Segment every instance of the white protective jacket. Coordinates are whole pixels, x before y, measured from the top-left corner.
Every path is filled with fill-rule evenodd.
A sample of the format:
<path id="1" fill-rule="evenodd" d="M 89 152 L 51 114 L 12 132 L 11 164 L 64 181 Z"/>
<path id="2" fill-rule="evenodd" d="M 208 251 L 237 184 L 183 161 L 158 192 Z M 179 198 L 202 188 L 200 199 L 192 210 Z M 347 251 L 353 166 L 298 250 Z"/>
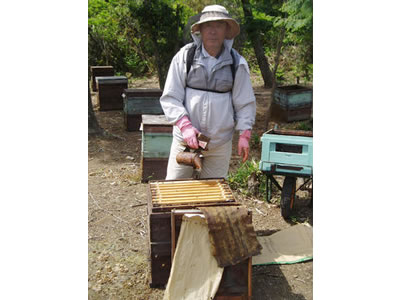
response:
<path id="1" fill-rule="evenodd" d="M 194 126 L 202 133 L 211 138 L 209 149 L 217 147 L 231 140 L 235 129 L 241 131 L 251 129 L 255 121 L 256 103 L 250 79 L 249 67 L 245 59 L 234 50 L 237 67 L 234 82 L 232 76 L 231 65 L 233 61 L 231 54 L 233 40 L 224 40 L 224 50 L 218 58 L 216 65 L 212 68 L 210 76 L 208 75 L 204 61 L 206 59 L 202 51 L 202 43 L 199 37 L 192 35 L 197 46 L 191 68 L 187 76 L 186 65 L 187 52 L 192 43 L 182 47 L 172 60 L 162 96 L 160 100 L 165 116 L 170 123 L 174 124 L 186 114 Z M 173 136 L 180 141 L 184 140 L 178 127 L 174 125 Z M 223 93 L 205 91 L 200 89 L 216 90 Z"/>

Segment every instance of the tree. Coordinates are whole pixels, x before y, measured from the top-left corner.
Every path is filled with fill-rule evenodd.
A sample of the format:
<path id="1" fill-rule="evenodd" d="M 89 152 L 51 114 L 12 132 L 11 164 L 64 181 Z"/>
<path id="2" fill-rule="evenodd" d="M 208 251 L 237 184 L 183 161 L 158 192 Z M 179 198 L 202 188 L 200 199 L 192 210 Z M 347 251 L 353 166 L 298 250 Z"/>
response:
<path id="1" fill-rule="evenodd" d="M 104 134 L 104 130 L 99 126 L 97 119 L 94 113 L 93 107 L 91 99 L 90 86 L 90 84 L 88 84 L 88 134 L 91 135 L 102 135 Z"/>
<path id="2" fill-rule="evenodd" d="M 133 18 L 137 20 L 140 25 L 140 30 L 138 33 L 140 37 L 145 43 L 143 43 L 143 51 L 151 54 L 152 62 L 155 66 L 157 70 L 160 88 L 163 89 L 167 75 L 168 70 L 171 60 L 180 47 L 180 43 L 184 25 L 182 21 L 182 6 L 178 5 L 174 8 L 167 3 L 161 0 L 157 0 L 149 1 L 147 0 L 142 3 L 130 2 L 129 7 Z"/>
<path id="3" fill-rule="evenodd" d="M 311 76 L 313 60 L 313 0 L 285 0 L 280 10 L 284 15 L 276 18 L 274 25 L 277 26 L 283 26 L 286 31 L 286 35 L 287 43 L 296 48 L 295 49 L 294 69 L 297 77 L 297 83 L 299 83 L 299 78 L 302 74 L 306 80 L 309 80 Z"/>
<path id="4" fill-rule="evenodd" d="M 245 24 L 246 30 L 252 43 L 260 70 L 264 81 L 264 87 L 271 88 L 274 82 L 274 77 L 270 69 L 269 63 L 264 51 L 263 45 L 260 38 L 260 33 L 256 29 L 254 25 L 254 21 L 250 3 L 249 4 L 249 0 L 242 0 L 243 11 L 245 18 Z"/>

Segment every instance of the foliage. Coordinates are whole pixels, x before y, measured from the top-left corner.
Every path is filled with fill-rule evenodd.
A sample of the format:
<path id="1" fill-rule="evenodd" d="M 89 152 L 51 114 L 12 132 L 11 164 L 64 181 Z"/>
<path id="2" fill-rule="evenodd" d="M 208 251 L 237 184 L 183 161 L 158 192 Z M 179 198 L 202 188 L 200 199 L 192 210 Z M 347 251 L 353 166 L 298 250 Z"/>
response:
<path id="1" fill-rule="evenodd" d="M 130 20 L 128 7 L 126 1 L 122 0 L 111 0 L 107 1 L 101 0 L 89 0 L 88 9 L 88 61 L 89 65 L 112 65 L 117 72 L 130 72 L 135 75 L 143 74 L 149 70 L 149 65 L 139 51 L 135 51 L 135 39 L 131 39 L 131 35 L 134 31 L 133 24 Z"/>
<path id="2" fill-rule="evenodd" d="M 148 57 L 152 64 L 156 67 L 158 74 L 161 88 L 163 88 L 170 62 L 175 53 L 179 50 L 182 33 L 184 25 L 181 19 L 182 13 L 182 6 L 176 4 L 175 8 L 166 2 L 159 0 L 145 1 L 142 3 L 137 3 L 134 1 L 129 1 L 129 9 L 133 18 L 140 24 L 140 29 L 137 33 L 141 41 L 141 47 L 146 54 L 154 54 Z"/>
<path id="3" fill-rule="evenodd" d="M 232 189 L 237 190 L 246 195 L 254 195 L 265 194 L 266 188 L 266 176 L 259 168 L 259 161 L 253 159 L 247 161 L 240 166 L 235 172 L 228 175 L 228 183 Z"/>
<path id="4" fill-rule="evenodd" d="M 173 56 L 183 44 L 190 41 L 190 25 L 195 21 L 190 17 L 199 13 L 206 5 L 217 4 L 225 6 L 233 17 L 238 20 L 242 28 L 240 35 L 235 38 L 234 47 L 246 58 L 253 73 L 260 74 L 260 69 L 256 60 L 254 51 L 244 28 L 244 14 L 240 0 L 229 1 L 224 0 L 89 0 L 88 7 L 88 65 L 112 65 L 117 73 L 125 75 L 128 71 L 135 78 L 157 73 L 160 78 L 161 85 L 166 75 L 169 64 Z M 281 84 L 285 82 L 289 83 L 299 77 L 307 81 L 312 80 L 312 0 L 250 0 L 254 21 L 250 25 L 249 32 L 255 32 L 260 36 L 266 56 L 271 63 L 274 59 L 282 27 L 286 30 L 282 51 L 276 75 L 278 80 Z"/>
<path id="5" fill-rule="evenodd" d="M 312 78 L 313 48 L 313 4 L 312 0 L 286 0 L 283 4 L 280 10 L 284 15 L 283 17 L 277 17 L 274 23 L 275 27 L 284 26 L 286 30 L 286 44 L 294 46 L 295 53 L 294 64 L 292 65 L 292 69 L 297 77 L 303 76 L 307 82 Z"/>

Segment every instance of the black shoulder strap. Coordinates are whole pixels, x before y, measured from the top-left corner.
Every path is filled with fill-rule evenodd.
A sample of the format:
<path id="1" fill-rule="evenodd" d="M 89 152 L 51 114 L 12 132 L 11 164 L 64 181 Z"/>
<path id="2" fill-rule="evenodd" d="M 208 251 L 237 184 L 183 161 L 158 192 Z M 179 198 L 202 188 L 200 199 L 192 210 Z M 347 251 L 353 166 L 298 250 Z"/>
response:
<path id="1" fill-rule="evenodd" d="M 233 81 L 235 80 L 236 68 L 237 64 L 236 66 L 237 62 L 236 61 L 236 56 L 233 51 L 233 49 L 231 49 L 231 56 L 233 61 L 231 65 L 231 68 Z"/>
<path id="2" fill-rule="evenodd" d="M 190 70 L 193 63 L 196 47 L 196 46 L 194 43 L 189 49 L 187 53 L 186 64 L 186 74 L 188 75 Z M 231 55 L 233 62 L 231 65 L 231 69 L 233 80 L 234 82 L 235 78 L 236 69 L 237 65 L 236 56 L 232 48 L 231 50 Z"/>
<path id="3" fill-rule="evenodd" d="M 188 75 L 193 62 L 196 48 L 196 46 L 193 42 L 193 44 L 189 49 L 187 53 L 186 64 L 186 74 Z"/>

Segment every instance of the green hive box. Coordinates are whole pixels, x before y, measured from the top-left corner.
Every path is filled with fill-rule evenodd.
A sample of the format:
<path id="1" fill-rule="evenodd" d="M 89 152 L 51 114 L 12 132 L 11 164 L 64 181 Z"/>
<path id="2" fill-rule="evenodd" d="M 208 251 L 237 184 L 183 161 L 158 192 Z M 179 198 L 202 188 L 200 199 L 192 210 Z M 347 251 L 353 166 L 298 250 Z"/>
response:
<path id="1" fill-rule="evenodd" d="M 159 115 L 164 114 L 159 100 L 162 94 L 162 90 L 158 89 L 125 89 L 123 95 L 123 103 L 124 117 L 125 127 L 127 131 L 138 131 L 142 122 L 142 114 Z"/>
<path id="2" fill-rule="evenodd" d="M 293 85 L 289 86 L 281 86 L 276 88 L 274 93 L 274 97 L 272 105 L 272 117 L 273 119 L 287 122 L 305 120 L 310 119 L 312 112 L 313 93 L 311 88 L 304 87 L 299 85 Z"/>
<path id="3" fill-rule="evenodd" d="M 160 180 L 165 179 L 172 138 L 173 125 L 168 123 L 164 115 L 142 115 L 142 181 L 146 182 L 149 180 Z"/>

